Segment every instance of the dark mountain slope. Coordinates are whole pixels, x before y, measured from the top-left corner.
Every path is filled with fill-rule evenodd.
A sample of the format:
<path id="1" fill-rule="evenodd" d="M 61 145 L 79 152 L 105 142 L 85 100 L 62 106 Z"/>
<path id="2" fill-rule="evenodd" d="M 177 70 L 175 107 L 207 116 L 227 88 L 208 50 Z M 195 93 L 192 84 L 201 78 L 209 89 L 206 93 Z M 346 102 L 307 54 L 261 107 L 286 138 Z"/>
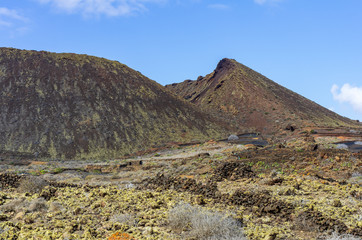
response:
<path id="1" fill-rule="evenodd" d="M 26 152 L 54 157 L 71 158 L 86 158 L 113 157 L 172 141 L 187 142 L 193 140 L 202 140 L 220 137 L 224 128 L 209 120 L 210 117 L 191 104 L 171 94 L 160 85 L 126 66 L 118 62 L 90 56 L 65 53 L 61 54 L 4 48 L 0 48 L 0 150 L 6 150 Z"/>
<path id="2" fill-rule="evenodd" d="M 289 124 L 301 127 L 312 126 L 328 126 L 332 127 L 343 126 L 355 126 L 356 124 L 351 120 L 343 117 L 307 99 L 296 93 L 285 88 L 247 67 L 231 59 L 223 59 L 219 63 L 216 69 L 211 73 L 204 77 L 200 77 L 195 81 L 187 80 L 181 83 L 173 84 L 166 86 L 169 90 L 181 96 L 194 104 L 226 116 L 232 115 L 241 128 L 253 128 L 262 132 L 276 132 Z"/>

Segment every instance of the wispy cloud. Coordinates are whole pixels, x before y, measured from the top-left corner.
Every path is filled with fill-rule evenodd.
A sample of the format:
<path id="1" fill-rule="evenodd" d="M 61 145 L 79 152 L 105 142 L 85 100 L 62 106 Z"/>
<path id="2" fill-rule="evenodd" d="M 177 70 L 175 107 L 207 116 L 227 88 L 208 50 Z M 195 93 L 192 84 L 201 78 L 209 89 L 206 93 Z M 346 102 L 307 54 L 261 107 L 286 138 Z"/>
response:
<path id="1" fill-rule="evenodd" d="M 221 10 L 225 10 L 231 8 L 227 5 L 223 4 L 211 4 L 207 6 L 209 7 L 208 8 L 216 9 Z"/>
<path id="2" fill-rule="evenodd" d="M 24 16 L 16 10 L 7 8 L 5 7 L 0 7 L 0 34 L 4 37 L 14 38 L 25 34 L 30 30 L 29 26 L 29 19 Z"/>
<path id="3" fill-rule="evenodd" d="M 146 11 L 147 9 L 146 5 L 150 3 L 163 3 L 168 0 L 36 0 L 39 2 L 45 4 L 50 4 L 57 9 L 69 13 L 80 13 L 86 16 L 103 15 L 112 17 L 117 16 L 124 16 L 131 15 L 138 12 Z"/>
<path id="4" fill-rule="evenodd" d="M 19 21 L 24 22 L 28 19 L 22 16 L 15 10 L 3 7 L 0 7 L 0 26 L 10 27 L 13 26 L 14 22 Z"/>
<path id="5" fill-rule="evenodd" d="M 333 96 L 334 100 L 336 100 L 342 103 L 345 102 L 351 105 L 356 110 L 362 113 L 362 87 L 358 87 L 352 86 L 351 85 L 347 83 L 348 84 L 344 84 L 340 89 L 338 85 L 334 84 L 331 89 L 331 92 Z"/>
<path id="6" fill-rule="evenodd" d="M 279 2 L 284 0 L 254 0 L 254 2 L 260 5 L 263 5 L 269 3 L 274 3 Z"/>

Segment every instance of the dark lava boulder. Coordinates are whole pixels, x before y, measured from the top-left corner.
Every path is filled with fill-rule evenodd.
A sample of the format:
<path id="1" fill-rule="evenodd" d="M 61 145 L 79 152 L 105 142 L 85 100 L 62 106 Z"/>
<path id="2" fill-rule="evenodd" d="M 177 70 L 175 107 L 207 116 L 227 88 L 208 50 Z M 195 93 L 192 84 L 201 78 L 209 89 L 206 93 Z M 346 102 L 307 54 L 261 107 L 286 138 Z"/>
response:
<path id="1" fill-rule="evenodd" d="M 256 176 L 254 172 L 252 171 L 251 166 L 249 166 L 242 162 L 224 162 L 226 163 L 222 163 L 219 167 L 214 170 L 212 178 L 215 181 L 222 181 L 223 179 L 236 180 L 242 178 L 251 178 Z"/>

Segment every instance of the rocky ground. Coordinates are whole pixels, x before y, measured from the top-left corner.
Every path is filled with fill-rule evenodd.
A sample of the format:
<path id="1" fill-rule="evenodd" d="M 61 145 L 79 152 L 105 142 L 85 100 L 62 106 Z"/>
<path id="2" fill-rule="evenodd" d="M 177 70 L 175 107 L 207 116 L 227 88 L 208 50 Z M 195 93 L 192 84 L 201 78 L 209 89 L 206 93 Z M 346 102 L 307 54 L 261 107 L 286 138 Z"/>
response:
<path id="1" fill-rule="evenodd" d="M 358 136 L 319 135 L 299 134 L 276 140 L 268 139 L 270 144 L 264 147 L 225 141 L 220 142 L 212 141 L 201 144 L 154 149 L 147 154 L 106 161 L 56 161 L 44 159 L 35 159 L 30 156 L 2 152 L 0 164 L 0 239 L 264 239 L 329 239 L 332 234 L 339 235 L 348 234 L 351 239 L 362 239 L 362 153 L 338 148 L 335 142 L 350 140 L 359 141 Z"/>

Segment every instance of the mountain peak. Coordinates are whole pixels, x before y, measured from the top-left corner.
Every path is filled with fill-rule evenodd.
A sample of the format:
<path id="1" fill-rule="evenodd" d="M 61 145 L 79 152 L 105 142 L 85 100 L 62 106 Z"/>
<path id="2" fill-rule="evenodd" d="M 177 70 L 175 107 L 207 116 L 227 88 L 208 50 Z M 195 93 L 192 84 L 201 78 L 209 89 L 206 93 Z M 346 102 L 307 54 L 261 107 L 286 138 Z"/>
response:
<path id="1" fill-rule="evenodd" d="M 216 71 L 227 69 L 230 69 L 236 66 L 237 61 L 233 59 L 226 58 L 222 58 L 224 59 L 220 60 L 216 68 Z"/>
<path id="2" fill-rule="evenodd" d="M 281 131 L 284 125 L 291 123 L 302 128 L 302 126 L 349 126 L 354 124 L 351 120 L 338 115 L 302 96 L 283 87 L 255 71 L 232 59 L 224 58 L 218 64 L 213 73 L 207 75 L 199 81 L 190 81 L 166 86 L 172 91 L 194 104 L 198 105 L 225 116 L 225 118 L 229 118 L 227 114 L 231 114 L 240 127 L 255 129 L 261 132 L 268 132 L 273 133 Z"/>

